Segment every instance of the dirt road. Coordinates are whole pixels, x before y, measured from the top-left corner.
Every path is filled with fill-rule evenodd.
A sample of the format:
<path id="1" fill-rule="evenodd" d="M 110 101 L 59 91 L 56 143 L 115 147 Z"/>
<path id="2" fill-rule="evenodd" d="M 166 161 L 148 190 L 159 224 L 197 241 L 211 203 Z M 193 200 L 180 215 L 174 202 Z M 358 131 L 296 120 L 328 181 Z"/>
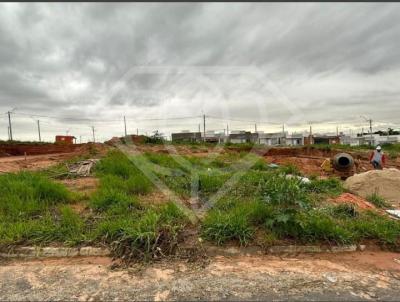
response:
<path id="1" fill-rule="evenodd" d="M 3 263 L 0 267 L 0 300 L 264 300 L 268 299 L 289 300 L 398 300 L 400 284 L 400 264 L 396 259 L 400 259 L 400 254 L 379 252 L 361 252 L 351 254 L 285 257 L 281 258 L 273 256 L 254 256 L 216 257 L 203 262 L 190 263 L 180 260 L 164 261 L 149 265 L 137 265 L 128 269 L 111 269 L 111 260 L 107 258 L 85 258 L 69 260 L 53 260 Z"/>
<path id="2" fill-rule="evenodd" d="M 73 157 L 79 155 L 78 153 L 60 153 L 56 154 L 35 155 L 27 156 L 20 156 L 0 157 L 0 173 L 16 172 L 22 170 L 37 170 L 47 168 L 51 166 Z"/>

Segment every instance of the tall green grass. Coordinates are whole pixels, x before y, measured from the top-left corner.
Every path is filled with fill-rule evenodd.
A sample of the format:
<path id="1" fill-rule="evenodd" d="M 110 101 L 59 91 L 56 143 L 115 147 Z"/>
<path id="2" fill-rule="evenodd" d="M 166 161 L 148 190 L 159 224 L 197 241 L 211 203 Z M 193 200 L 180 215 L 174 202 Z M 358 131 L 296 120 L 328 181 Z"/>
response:
<path id="1" fill-rule="evenodd" d="M 50 208 L 48 207 L 61 203 L 66 203 L 72 201 L 73 196 L 63 185 L 56 183 L 37 173 L 29 172 L 22 172 L 15 174 L 8 174 L 0 175 L 0 218 L 8 220 L 18 220 L 28 218 L 39 215 Z"/>

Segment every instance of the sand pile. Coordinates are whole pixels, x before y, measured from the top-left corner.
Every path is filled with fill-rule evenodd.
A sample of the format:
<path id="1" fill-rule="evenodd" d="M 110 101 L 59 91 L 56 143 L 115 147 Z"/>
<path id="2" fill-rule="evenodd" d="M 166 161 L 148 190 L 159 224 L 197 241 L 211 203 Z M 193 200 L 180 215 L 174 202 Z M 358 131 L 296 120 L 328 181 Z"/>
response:
<path id="1" fill-rule="evenodd" d="M 361 196 L 365 198 L 371 194 L 376 193 L 384 198 L 391 203 L 398 205 L 400 204 L 400 170 L 393 168 L 388 169 L 380 170 L 372 170 L 364 173 L 356 174 L 345 181 L 344 187 L 353 193 Z"/>

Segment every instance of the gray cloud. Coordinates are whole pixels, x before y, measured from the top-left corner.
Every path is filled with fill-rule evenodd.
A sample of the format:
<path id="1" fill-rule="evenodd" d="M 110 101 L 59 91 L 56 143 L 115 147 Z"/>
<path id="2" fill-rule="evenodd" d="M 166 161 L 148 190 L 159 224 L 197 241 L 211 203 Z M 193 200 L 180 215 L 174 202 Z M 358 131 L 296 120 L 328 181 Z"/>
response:
<path id="1" fill-rule="evenodd" d="M 133 128 L 139 127 L 148 132 L 159 126 L 167 131 L 197 127 L 199 120 L 193 119 L 174 126 L 170 124 L 155 125 L 148 122 L 134 122 L 138 117 L 197 116 L 202 114 L 231 116 L 251 121 L 271 121 L 271 126 L 290 121 L 301 128 L 310 121 L 356 125 L 363 123 L 356 118 L 363 114 L 398 126 L 398 104 L 400 89 L 396 81 L 400 74 L 400 8 L 399 4 L 353 3 L 328 4 L 238 3 L 225 4 L 219 3 L 167 3 L 86 3 L 0 4 L 0 114 L 17 106 L 14 117 L 16 130 L 25 140 L 33 135 L 31 119 L 18 116 L 18 111 L 50 116 L 92 118 L 105 138 L 118 133 L 122 130 L 100 120 L 120 119 L 126 114 Z M 47 131 L 50 139 L 59 128 L 76 127 L 77 134 L 89 124 L 84 121 L 71 121 L 67 126 L 65 119 L 49 118 L 43 121 L 55 126 Z M 262 79 L 255 77 L 245 68 L 227 73 L 228 66 L 251 66 L 266 75 Z M 137 68 L 151 66 L 185 67 L 144 73 Z M 183 69 L 191 66 L 214 66 L 214 73 Z M 281 102 L 282 98 L 269 90 L 271 84 L 289 101 L 291 108 Z M 6 119 L 0 120 L 0 139 L 7 136 Z M 210 127 L 222 127 L 226 122 L 210 121 Z M 232 123 L 232 127 L 247 127 L 249 123 Z M 293 107 L 299 115 L 293 120 Z"/>

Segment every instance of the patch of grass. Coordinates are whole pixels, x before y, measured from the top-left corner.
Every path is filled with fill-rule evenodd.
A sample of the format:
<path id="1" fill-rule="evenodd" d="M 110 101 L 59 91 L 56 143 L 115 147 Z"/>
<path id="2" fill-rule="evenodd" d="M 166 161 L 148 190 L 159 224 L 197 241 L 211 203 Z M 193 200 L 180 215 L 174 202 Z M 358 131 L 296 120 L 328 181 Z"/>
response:
<path id="1" fill-rule="evenodd" d="M 102 211 L 106 210 L 116 205 L 121 204 L 126 205 L 133 204 L 133 199 L 124 192 L 117 189 L 107 188 L 105 189 L 101 189 L 94 193 L 90 200 L 90 204 L 94 209 Z"/>
<path id="2" fill-rule="evenodd" d="M 339 204 L 339 205 L 329 208 L 328 211 L 331 215 L 332 217 L 339 218 L 354 218 L 358 216 L 358 213 L 354 205 L 350 204 Z"/>
<path id="3" fill-rule="evenodd" d="M 391 219 L 387 217 L 382 216 L 376 213 L 370 211 L 362 214 L 359 219 L 352 220 L 348 223 L 347 227 L 350 231 L 354 233 L 355 238 L 359 241 L 365 239 L 369 239 L 378 240 L 382 244 L 390 246 L 400 246 L 400 225 L 399 221 Z"/>
<path id="4" fill-rule="evenodd" d="M 279 170 L 281 174 L 282 173 L 286 175 L 290 174 L 291 175 L 301 175 L 301 173 L 298 167 L 293 164 L 286 164 L 288 165 L 283 165 L 278 168 L 278 172 Z"/>
<path id="5" fill-rule="evenodd" d="M 94 233 L 94 238 L 98 239 L 110 244 L 115 255 L 127 260 L 141 259 L 146 260 L 172 254 L 178 243 L 180 234 L 187 222 L 186 218 L 182 212 L 172 203 L 168 203 L 158 209 L 152 208 L 144 209 L 134 215 L 122 215 L 116 217 L 105 219 L 99 223 Z"/>
<path id="6" fill-rule="evenodd" d="M 391 205 L 382 197 L 376 193 L 374 193 L 366 197 L 367 201 L 368 201 L 376 206 L 376 207 L 381 208 L 391 208 Z"/>
<path id="7" fill-rule="evenodd" d="M 87 232 L 84 220 L 69 207 L 67 206 L 61 206 L 56 217 L 48 212 L 36 219 L 31 219 L 0 223 L 0 245 L 17 244 L 46 244 L 54 242 L 58 242 L 68 245 L 74 245 L 89 240 L 89 233 Z"/>
<path id="8" fill-rule="evenodd" d="M 229 212 L 214 211 L 208 214 L 202 225 L 202 235 L 205 239 L 210 240 L 215 242 L 219 245 L 231 240 L 238 240 L 241 245 L 246 245 L 253 236 L 254 234 L 254 229 L 250 224 L 246 216 L 238 210 Z"/>
<path id="9" fill-rule="evenodd" d="M 339 179 L 333 178 L 329 178 L 327 179 L 316 179 L 312 180 L 308 183 L 304 184 L 305 187 L 308 192 L 318 193 L 322 193 L 334 196 L 340 195 L 344 190 L 342 184 Z"/>
<path id="10" fill-rule="evenodd" d="M 124 179 L 128 179 L 130 176 L 141 173 L 139 171 L 129 159 L 129 158 L 119 151 L 111 150 L 105 157 L 101 159 L 99 163 L 96 164 L 95 169 L 100 176 L 105 175 L 113 175 L 118 176 Z"/>
<path id="11" fill-rule="evenodd" d="M 318 211 L 311 211 L 308 213 L 300 213 L 296 218 L 297 225 L 300 227 L 296 230 L 293 237 L 297 238 L 304 242 L 322 242 L 338 244 L 347 244 L 353 242 L 353 233 L 338 223 L 331 217 L 322 212 Z"/>
<path id="12" fill-rule="evenodd" d="M 13 220 L 28 218 L 37 215 L 39 215 L 50 207 L 60 203 L 64 203 L 72 201 L 73 196 L 63 185 L 56 183 L 37 173 L 29 172 L 22 172 L 15 174 L 8 174 L 0 175 L 0 216 L 2 219 Z"/>

